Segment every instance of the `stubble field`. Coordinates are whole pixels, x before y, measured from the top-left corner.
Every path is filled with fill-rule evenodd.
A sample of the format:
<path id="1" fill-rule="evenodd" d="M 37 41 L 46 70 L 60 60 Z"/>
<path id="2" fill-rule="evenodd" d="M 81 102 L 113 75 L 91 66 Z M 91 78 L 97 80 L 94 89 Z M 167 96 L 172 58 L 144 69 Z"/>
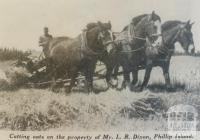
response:
<path id="1" fill-rule="evenodd" d="M 4 130 L 48 130 L 69 131 L 73 131 L 77 130 L 82 131 L 110 131 L 127 131 L 138 130 L 136 131 L 145 130 L 167 130 L 167 123 L 165 113 L 169 107 L 179 104 L 186 104 L 193 105 L 197 110 L 200 115 L 200 98 L 199 94 L 200 88 L 200 57 L 184 56 L 174 56 L 172 60 L 170 68 L 170 75 L 173 88 L 172 92 L 167 92 L 164 86 L 164 78 L 160 68 L 154 68 L 150 80 L 148 88 L 141 92 L 132 92 L 127 89 L 122 91 L 118 91 L 114 89 L 110 89 L 104 92 L 97 94 L 92 93 L 90 94 L 76 92 L 66 95 L 64 92 L 54 93 L 47 89 L 20 89 L 13 91 L 6 91 L 4 90 L 0 91 L 0 128 Z M 138 116 L 136 107 L 138 102 L 152 97 L 160 100 L 157 106 L 162 105 L 158 110 L 152 110 L 155 112 L 146 115 L 146 117 Z M 5 78 L 4 72 L 11 67 L 8 66 L 11 62 L 0 62 L 0 78 Z M 141 81 L 143 77 L 144 71 L 141 71 L 139 75 Z M 148 106 L 142 106 L 147 110 Z M 198 130 L 200 130 L 200 126 L 197 125 Z M 152 109 L 152 106 L 148 107 Z"/>

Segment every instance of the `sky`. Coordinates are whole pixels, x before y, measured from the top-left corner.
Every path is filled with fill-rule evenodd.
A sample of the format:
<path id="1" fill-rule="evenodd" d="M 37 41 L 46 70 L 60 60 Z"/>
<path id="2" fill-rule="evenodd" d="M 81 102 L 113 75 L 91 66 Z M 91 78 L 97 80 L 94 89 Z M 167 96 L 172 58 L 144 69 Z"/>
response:
<path id="1" fill-rule="evenodd" d="M 136 16 L 146 13 L 150 13 L 154 10 L 157 14 L 161 16 L 162 22 L 169 20 L 178 20 L 185 21 L 190 20 L 195 22 L 192 30 L 194 35 L 194 40 L 196 48 L 200 51 L 200 47 L 198 45 L 200 42 L 200 7 L 199 9 L 200 1 L 198 0 L 0 0 L 0 47 L 13 47 L 24 50 L 33 49 L 39 50 L 41 49 L 38 45 L 38 40 L 39 36 L 43 34 L 43 27 L 45 26 L 49 27 L 50 33 L 54 36 L 64 36 L 75 37 L 82 32 L 81 31 L 87 23 L 92 22 L 100 21 L 104 22 L 111 21 L 113 31 L 121 31 L 123 27 L 130 23 L 131 19 Z"/>

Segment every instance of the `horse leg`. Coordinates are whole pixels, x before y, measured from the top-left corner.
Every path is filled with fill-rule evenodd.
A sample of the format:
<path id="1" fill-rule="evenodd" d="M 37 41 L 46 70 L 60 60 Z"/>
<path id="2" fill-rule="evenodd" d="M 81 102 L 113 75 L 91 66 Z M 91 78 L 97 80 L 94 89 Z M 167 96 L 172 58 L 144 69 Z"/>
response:
<path id="1" fill-rule="evenodd" d="M 136 68 L 133 72 L 132 70 L 132 79 L 133 79 L 131 83 L 133 87 L 134 86 L 137 84 L 138 80 L 138 70 Z"/>
<path id="2" fill-rule="evenodd" d="M 114 72 L 114 77 L 113 74 L 113 69 L 114 71 L 115 72 L 116 68 L 114 65 L 111 65 L 107 67 L 106 77 L 106 81 L 107 81 L 109 87 L 115 88 L 117 85 L 117 80 L 116 82 L 117 78 L 117 74 L 115 73 Z M 118 68 L 117 71 L 118 73 Z"/>
<path id="3" fill-rule="evenodd" d="M 108 84 L 108 85 L 112 86 L 111 82 L 112 76 L 112 72 L 114 68 L 115 67 L 111 64 L 109 64 L 105 63 L 106 67 L 106 81 Z"/>
<path id="4" fill-rule="evenodd" d="M 136 86 L 136 85 L 138 81 L 138 70 L 136 69 L 132 71 L 132 77 L 131 88 L 132 92 Z"/>
<path id="5" fill-rule="evenodd" d="M 56 84 L 57 74 L 58 76 L 57 72 L 57 68 L 58 66 L 53 63 L 52 59 L 48 58 L 46 58 L 46 71 L 47 75 L 46 75 L 45 79 L 49 77 L 51 78 L 49 79 L 53 82 L 50 84 L 50 90 L 54 92 L 55 92 Z"/>
<path id="6" fill-rule="evenodd" d="M 71 75 L 71 78 L 69 88 L 66 88 L 65 91 L 66 93 L 70 93 L 72 89 L 75 85 L 75 80 L 76 82 L 75 77 L 76 79 L 76 74 L 75 73 Z"/>
<path id="7" fill-rule="evenodd" d="M 171 88 L 170 80 L 169 71 L 169 62 L 166 62 L 168 63 L 164 63 L 166 64 L 162 66 L 163 74 L 164 75 L 166 88 L 169 89 Z"/>
<path id="8" fill-rule="evenodd" d="M 114 69 L 114 74 L 113 72 L 114 76 L 113 75 L 114 79 L 117 79 L 118 74 L 119 70 L 119 64 L 117 64 Z"/>
<path id="9" fill-rule="evenodd" d="M 46 68 L 46 73 L 44 77 L 44 80 L 51 80 L 51 76 L 54 82 L 54 78 L 58 76 L 57 75 L 56 71 L 57 69 L 56 70 L 57 64 L 56 66 L 54 62 L 53 64 L 53 60 L 50 58 L 46 58 L 44 61 Z"/>
<path id="10" fill-rule="evenodd" d="M 121 86 L 120 90 L 121 90 L 127 87 L 127 86 L 130 87 L 130 71 L 126 68 L 128 67 L 122 66 L 123 70 L 123 75 L 124 79 Z"/>
<path id="11" fill-rule="evenodd" d="M 114 82 L 113 72 L 112 74 L 113 70 L 117 64 L 115 58 L 116 57 L 112 57 L 111 58 L 112 54 L 109 54 L 111 55 L 109 58 L 109 55 L 106 55 L 106 57 L 105 57 L 100 61 L 104 62 L 104 63 L 106 67 L 106 81 L 108 85 L 108 87 L 112 87 L 112 88 L 116 87 L 116 84 Z"/>
<path id="12" fill-rule="evenodd" d="M 70 71 L 70 78 L 71 78 L 69 87 L 65 89 L 66 94 L 67 93 L 70 93 L 72 89 L 75 85 L 76 78 L 77 76 L 77 71 L 78 73 L 77 68 L 72 68 Z"/>
<path id="13" fill-rule="evenodd" d="M 52 80 L 51 89 L 50 87 L 51 91 L 56 92 L 56 84 L 57 86 L 56 81 L 58 75 L 57 70 L 55 67 L 52 72 Z"/>
<path id="14" fill-rule="evenodd" d="M 150 61 L 151 62 L 147 63 L 145 71 L 145 74 L 143 82 L 139 90 L 142 91 L 147 85 L 149 81 L 151 72 L 152 70 L 152 62 Z"/>
<path id="15" fill-rule="evenodd" d="M 86 84 L 87 92 L 89 93 L 93 91 L 93 76 L 95 68 L 96 62 L 92 62 L 89 64 L 88 65 L 86 69 L 86 76 L 85 74 L 86 78 Z"/>
<path id="16" fill-rule="evenodd" d="M 112 74 L 113 78 L 112 81 L 112 85 L 115 89 L 118 85 L 118 76 L 119 68 L 119 64 L 115 64 L 117 65 L 112 69 L 115 69 L 111 71 L 113 72 Z"/>

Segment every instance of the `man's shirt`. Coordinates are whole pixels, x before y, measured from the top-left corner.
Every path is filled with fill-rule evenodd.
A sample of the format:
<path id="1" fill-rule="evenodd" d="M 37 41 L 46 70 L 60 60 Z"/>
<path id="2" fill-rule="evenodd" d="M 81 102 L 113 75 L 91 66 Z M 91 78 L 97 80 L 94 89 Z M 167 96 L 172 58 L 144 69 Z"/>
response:
<path id="1" fill-rule="evenodd" d="M 39 46 L 46 47 L 48 47 L 49 43 L 49 41 L 53 38 L 52 35 L 48 34 L 48 35 L 41 36 L 39 39 Z"/>

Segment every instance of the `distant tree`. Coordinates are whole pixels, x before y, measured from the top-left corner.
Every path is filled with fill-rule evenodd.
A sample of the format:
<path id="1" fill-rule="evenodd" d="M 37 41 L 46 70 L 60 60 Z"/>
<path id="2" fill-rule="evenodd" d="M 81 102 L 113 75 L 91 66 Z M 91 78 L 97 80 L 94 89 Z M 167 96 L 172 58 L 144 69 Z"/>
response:
<path id="1" fill-rule="evenodd" d="M 27 57 L 30 53 L 26 51 L 18 50 L 15 48 L 11 48 L 3 47 L 5 48 L 0 48 L 0 61 L 14 60 L 18 60 L 21 59 L 21 60 Z"/>

